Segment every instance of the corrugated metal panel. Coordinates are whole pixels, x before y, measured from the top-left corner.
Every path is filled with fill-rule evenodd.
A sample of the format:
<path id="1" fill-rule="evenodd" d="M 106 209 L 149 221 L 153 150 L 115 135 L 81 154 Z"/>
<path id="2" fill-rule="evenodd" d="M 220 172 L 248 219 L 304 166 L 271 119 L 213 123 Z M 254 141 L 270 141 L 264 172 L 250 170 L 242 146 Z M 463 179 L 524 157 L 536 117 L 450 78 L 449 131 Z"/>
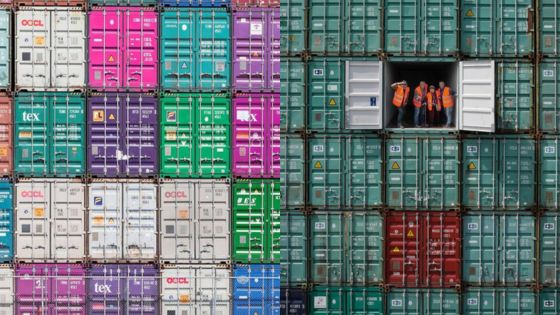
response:
<path id="1" fill-rule="evenodd" d="M 155 185 L 146 185 L 138 183 L 127 183 L 123 185 L 123 192 L 124 198 L 122 218 L 123 224 L 123 238 L 122 242 L 124 253 L 124 258 L 128 260 L 150 260 L 157 256 L 157 210 L 157 189 Z"/>
<path id="2" fill-rule="evenodd" d="M 534 128 L 534 115 L 535 107 L 533 103 L 534 89 L 533 70 L 534 66 L 530 63 L 516 61 L 512 62 L 505 61 L 503 62 L 497 62 L 497 74 L 496 83 L 497 89 L 496 94 L 497 102 L 496 117 L 497 129 L 511 131 L 527 131 Z"/>
<path id="3" fill-rule="evenodd" d="M 258 315 L 275 315 L 279 314 L 280 306 L 280 266 L 276 264 L 253 264 L 249 265 L 235 265 L 233 268 L 233 315 L 241 315 L 245 314 Z"/>
<path id="4" fill-rule="evenodd" d="M 545 286 L 560 286 L 560 262 L 558 258 L 560 257 L 560 216 L 556 213 L 545 213 L 540 218 L 539 240 L 540 262 L 539 270 L 540 272 L 540 283 Z"/>
<path id="5" fill-rule="evenodd" d="M 230 314 L 230 307 L 231 285 L 230 283 L 231 273 L 229 269 L 222 266 L 208 265 L 165 265 L 161 271 L 161 300 L 162 314 L 168 315 L 191 314 L 206 314 L 225 315 Z"/>
<path id="6" fill-rule="evenodd" d="M 385 300 L 383 291 L 379 288 L 364 288 L 354 287 L 350 288 L 336 287 L 316 287 L 310 292 L 309 310 L 309 314 L 314 315 L 344 315 L 348 314 L 365 315 L 379 315 L 384 314 L 384 302 Z"/>
<path id="7" fill-rule="evenodd" d="M 486 210 L 524 210 L 532 208 L 536 203 L 535 193 L 536 175 L 536 141 L 527 136 L 500 136 L 496 135 L 492 137 L 477 137 L 467 136 L 463 141 L 463 156 L 462 163 L 463 181 L 463 196 L 462 203 L 467 209 Z"/>
<path id="8" fill-rule="evenodd" d="M 14 270 L 8 265 L 0 265 L 0 313 L 6 315 L 10 315 L 14 314 L 14 300 L 15 296 L 14 283 Z"/>
<path id="9" fill-rule="evenodd" d="M 280 218 L 281 240 L 280 238 L 281 258 L 281 284 L 290 287 L 300 285 L 304 285 L 307 283 L 308 253 L 308 241 L 307 218 L 302 212 L 296 211 L 282 211 Z"/>
<path id="10" fill-rule="evenodd" d="M 223 178 L 229 176 L 230 172 L 230 111 L 231 101 L 228 95 L 218 94 L 164 94 L 160 101 L 162 111 L 161 120 L 161 144 L 160 149 L 161 159 L 160 174 L 165 177 L 193 178 Z"/>
<path id="11" fill-rule="evenodd" d="M 539 40 L 540 44 L 540 52 L 547 56 L 560 56 L 560 7 L 557 1 L 553 0 L 540 0 L 538 3 L 539 16 L 540 22 L 540 36 Z"/>
<path id="12" fill-rule="evenodd" d="M 281 288 L 280 305 L 280 314 L 293 315 L 307 315 L 307 292 L 302 289 L 296 289 L 292 288 L 288 289 L 284 288 Z"/>
<path id="13" fill-rule="evenodd" d="M 305 144 L 304 139 L 300 136 L 283 134 L 281 137 L 281 155 L 280 159 L 281 167 L 280 181 L 281 187 L 281 209 L 300 208 L 304 207 L 304 193 L 306 186 L 305 177 Z"/>
<path id="14" fill-rule="evenodd" d="M 548 133 L 556 133 L 560 132 L 560 61 L 552 59 L 544 59 L 539 64 L 539 93 L 538 97 L 539 111 L 539 128 Z"/>
<path id="15" fill-rule="evenodd" d="M 81 8 L 21 7 L 16 12 L 16 55 L 15 62 L 16 90 L 43 91 L 47 90 L 70 91 L 83 90 L 85 86 L 85 25 L 86 17 Z"/>
<path id="16" fill-rule="evenodd" d="M 13 236 L 14 238 L 13 216 L 14 212 L 13 205 L 13 191 L 12 184 L 7 181 L 0 181 L 0 261 L 8 263 L 12 261 L 14 255 Z M 0 299 L 0 315 L 2 308 L 2 302 Z M 0 279 L 0 296 L 1 294 L 2 285 Z M 0 269 L 0 276 L 2 273 L 2 269 Z"/>
<path id="17" fill-rule="evenodd" d="M 314 131 L 325 132 L 336 132 L 344 129 L 344 106 L 343 108 L 344 100 L 344 71 L 345 61 L 339 58 L 315 58 L 308 63 L 308 93 L 307 97 L 308 101 L 307 108 L 308 114 L 307 128 Z"/>
<path id="18" fill-rule="evenodd" d="M 305 130 L 306 122 L 306 79 L 306 63 L 300 61 L 294 58 L 282 58 L 281 63 L 281 83 L 280 92 L 281 108 L 280 112 L 281 118 L 280 127 L 283 132 L 285 130 L 289 132 L 301 131 Z"/>
<path id="19" fill-rule="evenodd" d="M 345 208 L 352 209 L 363 209 L 382 206 L 382 184 L 381 173 L 382 157 L 381 139 L 377 136 L 354 135 L 350 136 L 338 135 L 318 135 L 308 140 L 309 159 L 308 163 L 309 175 L 309 204 L 315 207 L 339 209 Z"/>
<path id="20" fill-rule="evenodd" d="M 0 89 L 9 90 L 11 83 L 11 79 L 12 59 L 11 61 L 12 49 L 11 33 L 12 27 L 12 18 L 11 11 L 7 10 L 0 10 Z M 6 1 L 1 1 L 0 3 L 5 3 Z M 7 1 L 8 4 L 12 1 Z"/>
<path id="21" fill-rule="evenodd" d="M 306 0 L 287 0 L 280 7 L 280 21 L 282 30 L 280 39 L 281 49 L 281 53 L 287 55 L 300 55 L 305 51 L 307 46 L 306 43 Z M 284 58 L 282 58 L 282 62 L 284 62 Z"/>
<path id="22" fill-rule="evenodd" d="M 462 267 L 463 281 L 472 285 L 510 285 L 533 284 L 536 279 L 535 270 L 536 266 L 536 242 L 535 219 L 532 215 L 511 214 L 498 214 L 492 213 L 476 214 L 472 212 L 462 216 L 463 226 L 463 248 Z"/>
<path id="23" fill-rule="evenodd" d="M 387 183 L 386 192 L 386 202 L 389 207 L 404 210 L 414 210 L 418 209 L 429 210 L 442 210 L 458 208 L 459 202 L 459 142 L 456 138 L 444 136 L 420 136 L 392 135 L 386 142 L 386 179 Z"/>
<path id="24" fill-rule="evenodd" d="M 560 137 L 556 136 L 547 136 L 540 139 L 539 146 L 539 173 L 539 206 L 544 209 L 553 210 L 558 210 L 560 207 L 560 143 Z"/>
<path id="25" fill-rule="evenodd" d="M 161 4 L 165 6 L 172 6 L 170 7 L 176 6 L 199 7 L 219 7 L 223 6 L 225 7 L 230 5 L 230 1 L 228 0 L 161 0 Z"/>
<path id="26" fill-rule="evenodd" d="M 88 4 L 92 6 L 154 6 L 159 2 L 156 0 L 88 0 Z"/>
<path id="27" fill-rule="evenodd" d="M 209 91 L 214 92 L 227 91 L 230 86 L 230 18 L 225 9 L 212 9 L 206 8 L 184 9 L 166 9 L 161 14 L 161 85 L 164 90 L 183 91 L 187 92 L 194 91 Z M 176 1 L 164 1 L 164 5 Z"/>
<path id="28" fill-rule="evenodd" d="M 366 286 L 381 283 L 383 279 L 383 220 L 379 213 L 375 212 L 314 212 L 310 218 L 310 260 L 311 270 L 310 279 L 314 284 L 327 285 L 338 285 L 347 284 L 356 286 Z"/>
<path id="29" fill-rule="evenodd" d="M 35 262 L 55 261 L 60 262 L 71 262 L 82 261 L 85 257 L 85 185 L 79 180 L 47 179 L 25 179 L 15 184 L 16 206 L 16 231 L 15 238 L 16 252 L 15 256 L 18 261 Z"/>
<path id="30" fill-rule="evenodd" d="M 278 0 L 232 0 L 232 4 L 233 8 L 238 10 L 243 8 L 264 7 L 280 7 L 280 1 Z"/>
<path id="31" fill-rule="evenodd" d="M 202 180 L 166 180 L 161 183 L 159 192 L 160 208 L 160 260 L 165 263 L 224 263 L 230 261 L 230 185 L 224 181 Z"/>
<path id="32" fill-rule="evenodd" d="M 0 93 L 0 174 L 2 177 L 11 176 L 13 169 L 13 142 L 12 131 L 13 127 L 12 108 L 12 99 Z"/>
<path id="33" fill-rule="evenodd" d="M 560 313 L 560 289 L 542 289 L 539 294 L 539 315 L 555 315 Z"/>
<path id="34" fill-rule="evenodd" d="M 459 295 L 455 290 L 447 289 L 397 289 L 389 291 L 387 295 L 387 309 L 386 314 L 391 315 L 453 315 L 460 314 L 460 308 Z"/>
<path id="35" fill-rule="evenodd" d="M 462 297 L 462 314 L 468 315 L 489 314 L 501 315 L 518 314 L 536 314 L 536 293 L 530 289 L 516 288 L 467 288 Z"/>
<path id="36" fill-rule="evenodd" d="M 72 7 L 83 7 L 86 5 L 86 1 L 82 0 L 13 0 L 14 6 L 20 7 L 25 6 L 50 6 L 67 7 L 65 6 Z M 12 2 L 6 1 L 2 1 L 2 3 L 10 3 Z"/>

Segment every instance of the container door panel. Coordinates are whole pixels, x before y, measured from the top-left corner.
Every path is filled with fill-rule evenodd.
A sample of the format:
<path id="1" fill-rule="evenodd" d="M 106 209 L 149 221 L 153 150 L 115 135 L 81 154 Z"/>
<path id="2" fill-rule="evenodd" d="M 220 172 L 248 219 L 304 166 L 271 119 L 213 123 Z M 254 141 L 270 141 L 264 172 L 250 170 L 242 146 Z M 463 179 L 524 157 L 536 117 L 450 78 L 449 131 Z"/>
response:
<path id="1" fill-rule="evenodd" d="M 86 291 L 85 287 L 86 285 L 85 270 L 81 265 L 73 264 L 58 264 L 50 267 L 50 276 L 49 278 L 51 290 L 50 304 L 51 312 L 55 314 L 66 314 L 85 315 L 85 309 Z"/>
<path id="2" fill-rule="evenodd" d="M 281 166 L 280 168 L 281 158 L 281 150 L 280 139 L 281 135 L 280 128 L 281 121 L 280 120 L 280 109 L 281 105 L 280 100 L 280 95 L 277 93 L 272 95 L 269 101 L 270 106 L 268 128 L 270 131 L 270 141 L 268 142 L 269 146 L 265 152 L 267 152 L 266 156 L 268 159 L 267 168 L 271 174 L 268 175 L 275 178 L 280 178 Z"/>
<path id="3" fill-rule="evenodd" d="M 278 92 L 280 89 L 280 36 L 281 31 L 280 18 L 280 13 L 278 9 L 273 9 L 269 11 L 269 21 L 267 27 L 268 36 L 269 40 L 268 43 L 269 47 L 267 50 L 267 55 L 268 59 L 267 62 L 268 66 L 267 73 L 267 84 L 270 90 Z"/>
<path id="4" fill-rule="evenodd" d="M 542 216 L 540 220 L 540 236 L 539 234 L 540 242 L 540 281 L 547 286 L 557 286 L 560 282 L 560 268 L 558 268 L 558 262 L 557 258 L 560 252 L 560 217 L 556 214 L 548 214 Z"/>
<path id="5" fill-rule="evenodd" d="M 486 132 L 495 132 L 495 66 L 494 61 L 464 61 L 459 63 L 459 88 L 457 101 L 453 108 L 459 111 L 459 129 L 464 130 Z"/>
<path id="6" fill-rule="evenodd" d="M 52 162 L 53 174 L 60 174 L 68 176 L 75 176 L 83 174 L 85 171 L 85 118 L 85 99 L 67 95 L 62 97 L 54 96 L 51 110 L 53 119 L 52 124 L 53 128 L 52 133 L 52 147 L 50 151 L 50 159 Z"/>
<path id="7" fill-rule="evenodd" d="M 308 241 L 307 217 L 304 216 L 302 212 L 296 211 L 282 211 L 281 220 L 281 282 L 283 287 L 291 287 L 295 285 L 307 283 L 307 268 L 309 259 L 307 254 L 308 250 L 307 239 Z"/>
<path id="8" fill-rule="evenodd" d="M 161 117 L 161 133 L 160 137 L 161 145 L 161 164 L 160 169 L 163 176 L 178 177 L 192 177 L 195 172 L 195 153 L 193 148 L 195 141 L 195 126 L 194 122 L 195 108 L 195 98 L 191 97 L 181 97 L 177 95 L 161 98 L 161 106 L 162 110 Z"/>
<path id="9" fill-rule="evenodd" d="M 452 214 L 448 215 L 445 213 L 439 213 L 439 215 L 427 215 L 427 224 L 425 230 L 425 242 L 424 261 L 426 265 L 424 267 L 426 272 L 425 277 L 428 287 L 440 287 L 459 286 L 461 282 L 461 244 L 460 217 Z"/>
<path id="10" fill-rule="evenodd" d="M 122 188 L 121 184 L 113 183 L 93 183 L 89 188 L 89 255 L 93 260 L 118 259 L 122 258 L 122 205 Z"/>
<path id="11" fill-rule="evenodd" d="M 51 284 L 49 278 L 49 267 L 45 265 L 40 265 L 27 264 L 19 266 L 16 270 L 16 277 L 15 284 L 16 290 L 15 294 L 16 308 L 16 314 L 44 315 L 49 313 L 44 311 L 49 301 L 51 289 Z"/>
<path id="12" fill-rule="evenodd" d="M 6 10 L 0 10 L 0 87 L 8 89 L 12 80 L 10 78 L 11 74 L 10 72 L 12 67 L 11 64 L 11 35 L 12 16 L 10 11 Z"/>
<path id="13" fill-rule="evenodd" d="M 230 216 L 229 185 L 224 183 L 216 182 L 200 182 L 197 186 L 196 190 L 197 194 L 196 198 L 198 207 L 196 214 L 195 226 L 196 230 L 196 253 L 198 260 L 213 263 L 230 261 Z"/>
<path id="14" fill-rule="evenodd" d="M 314 53 L 323 55 L 330 54 L 335 54 L 341 52 L 344 41 L 344 31 L 343 33 L 344 18 L 343 13 L 345 8 L 343 6 L 346 2 L 336 0 L 311 0 L 309 3 L 309 20 L 308 24 L 309 30 L 308 41 L 309 50 Z"/>
<path id="15" fill-rule="evenodd" d="M 160 243 L 161 249 L 161 260 L 165 262 L 188 262 L 195 259 L 195 241 L 193 236 L 195 235 L 193 220 L 195 219 L 195 209 L 196 205 L 194 191 L 195 184 L 192 182 L 175 182 L 171 183 L 167 182 L 160 185 L 160 198 L 161 206 L 160 219 L 161 239 Z"/>
<path id="16" fill-rule="evenodd" d="M 19 10 L 16 14 L 17 23 L 16 44 L 16 89 L 39 90 L 43 90 L 50 85 L 51 78 L 50 74 L 51 68 L 50 59 L 51 33 L 50 28 L 51 10 Z"/>
<path id="17" fill-rule="evenodd" d="M 16 158 L 16 173 L 28 175 L 43 176 L 49 173 L 50 163 L 49 145 L 50 139 L 50 109 L 52 105 L 52 100 L 50 96 L 43 95 L 26 94 L 16 97 L 16 120 L 17 124 L 15 129 L 16 137 L 15 160 Z"/>
<path id="18" fill-rule="evenodd" d="M 268 196 L 268 204 L 267 206 L 270 210 L 267 220 L 267 230 L 270 231 L 268 235 L 268 243 L 265 254 L 267 255 L 267 260 L 269 260 L 273 263 L 279 263 L 280 259 L 280 189 L 280 185 L 279 180 L 275 179 L 268 182 L 268 188 L 269 190 L 266 195 Z"/>
<path id="19" fill-rule="evenodd" d="M 459 147 L 459 141 L 452 139 L 441 138 L 439 139 L 427 138 L 422 140 L 423 144 L 423 175 L 421 187 L 421 198 L 423 205 L 426 209 L 436 209 L 440 210 L 458 207 L 459 199 L 459 170 L 457 166 Z"/>
<path id="20" fill-rule="evenodd" d="M 463 204 L 469 208 L 474 209 L 495 209 L 499 200 L 499 183 L 497 174 L 500 160 L 504 163 L 499 156 L 499 145 L 498 140 L 488 140 L 481 137 L 476 139 L 463 139 Z"/>
<path id="21" fill-rule="evenodd" d="M 269 131 L 267 118 L 270 111 L 268 107 L 269 101 L 264 95 L 251 95 L 248 97 L 237 97 L 233 100 L 234 106 L 233 121 L 234 125 L 233 148 L 233 159 L 234 175 L 242 177 L 258 177 L 258 179 L 269 172 L 265 165 L 265 145 L 270 138 L 268 132 Z"/>
<path id="22" fill-rule="evenodd" d="M 388 157 L 388 162 L 386 167 L 387 177 L 387 185 L 386 196 L 387 204 L 391 207 L 397 207 L 401 209 L 415 209 L 422 205 L 420 186 L 422 178 L 421 178 L 423 158 L 421 156 L 422 152 L 421 139 L 411 138 L 394 138 L 387 141 L 386 146 Z"/>
<path id="23" fill-rule="evenodd" d="M 156 253 L 157 236 L 156 229 L 157 222 L 156 217 L 157 208 L 156 203 L 156 189 L 155 185 L 149 184 L 136 184 L 128 183 L 124 185 L 124 192 L 123 219 L 124 225 L 123 234 L 124 258 L 131 260 L 154 260 Z"/>
<path id="24" fill-rule="evenodd" d="M 499 230 L 499 216 L 487 215 L 468 215 L 463 217 L 463 241 L 464 251 L 463 249 L 462 273 L 464 281 L 470 284 L 481 285 L 487 283 L 492 283 L 497 280 L 499 259 L 498 254 L 499 242 L 498 244 Z"/>
<path id="25" fill-rule="evenodd" d="M 62 11 L 54 10 L 51 17 L 52 43 L 51 47 L 52 51 L 51 84 L 53 87 L 71 90 L 80 90 L 84 88 L 85 76 L 85 40 L 86 36 L 85 31 L 85 13 L 81 11 L 75 10 Z"/>
<path id="26" fill-rule="evenodd" d="M 344 162 L 346 161 L 345 148 L 345 138 L 332 136 L 324 136 L 320 137 L 309 139 L 310 156 L 309 165 L 309 201 L 310 205 L 322 208 L 335 208 L 340 209 L 344 204 Z"/>
<path id="27" fill-rule="evenodd" d="M 387 283 L 393 284 L 399 286 L 421 286 L 424 278 L 424 275 L 421 269 L 422 262 L 420 258 L 425 250 L 422 241 L 422 226 L 424 218 L 414 214 L 399 213 L 403 215 L 393 215 L 387 223 L 387 235 L 386 254 L 387 258 L 386 279 Z"/>
<path id="28" fill-rule="evenodd" d="M 210 11 L 208 10 L 200 10 L 199 13 L 197 28 L 198 26 L 199 46 L 197 47 L 198 57 L 198 61 L 193 64 L 197 66 L 196 76 L 196 81 L 197 89 L 216 92 L 221 91 L 227 91 L 230 84 L 230 20 L 229 15 L 225 10 L 219 9 Z"/>
<path id="29" fill-rule="evenodd" d="M 309 63 L 308 72 L 309 77 L 308 96 L 309 103 L 307 107 L 308 128 L 315 131 L 328 132 L 341 132 L 344 128 L 344 114 L 343 109 L 344 99 L 344 86 L 343 82 L 344 78 L 343 65 L 342 61 L 335 61 L 324 58 Z"/>
<path id="30" fill-rule="evenodd" d="M 12 174 L 13 170 L 13 116 L 12 118 L 13 110 L 13 103 L 12 98 L 5 97 L 7 98 L 0 98 L 0 175 L 8 175 Z"/>
<path id="31" fill-rule="evenodd" d="M 14 283 L 14 269 L 8 268 L 0 268 L 0 312 L 6 315 L 12 315 L 14 311 L 13 309 L 14 305 L 13 293 L 15 292 Z"/>
<path id="32" fill-rule="evenodd" d="M 381 172 L 382 167 L 381 162 L 381 139 L 374 137 L 347 137 L 345 145 L 345 169 L 344 174 L 346 191 L 343 204 L 348 207 L 364 209 L 382 205 L 381 204 L 382 187 Z"/>
<path id="33" fill-rule="evenodd" d="M 128 271 L 125 275 L 123 282 L 126 289 L 126 295 L 121 302 L 125 307 L 123 314 L 126 314 L 159 315 L 159 304 L 158 304 L 160 296 L 159 285 L 159 276 L 154 268 L 146 265 L 128 265 Z"/>
<path id="34" fill-rule="evenodd" d="M 234 186 L 234 198 L 236 206 L 233 215 L 233 233 L 234 237 L 233 246 L 232 257 L 235 261 L 247 263 L 254 262 L 262 262 L 265 258 L 265 250 L 267 243 L 266 224 L 265 220 L 269 216 L 268 212 L 270 211 L 266 206 L 266 190 L 264 183 L 256 181 L 254 182 L 247 182 Z"/>
<path id="35" fill-rule="evenodd" d="M 89 53 L 89 86 L 96 88 L 116 88 L 123 85 L 122 78 L 121 55 L 124 48 L 120 39 L 120 35 L 124 32 L 121 15 L 122 13 L 113 9 L 104 8 L 103 10 L 97 10 L 89 12 Z"/>
<path id="36" fill-rule="evenodd" d="M 299 208 L 304 205 L 304 194 L 305 184 L 304 180 L 305 176 L 305 157 L 304 140 L 300 137 L 287 137 L 286 133 L 282 135 L 280 147 L 282 148 L 280 161 L 281 165 L 281 173 L 279 177 L 281 184 L 281 195 L 282 199 L 281 203 L 282 209 L 290 209 Z"/>
<path id="37" fill-rule="evenodd" d="M 233 70 L 234 78 L 232 78 L 235 91 L 247 91 L 258 92 L 267 89 L 266 79 L 268 63 L 266 59 L 268 46 L 266 40 L 266 33 L 268 29 L 268 15 L 266 10 L 256 10 L 254 11 L 242 11 L 238 12 L 232 16 L 234 33 L 233 46 L 234 55 L 233 62 Z"/>
<path id="38" fill-rule="evenodd" d="M 200 314 L 208 314 L 225 315 L 229 314 L 230 306 L 230 296 L 231 288 L 230 281 L 231 275 L 228 269 L 217 268 L 212 266 L 213 267 L 202 267 L 197 269 L 197 296 L 198 306 Z"/>
<path id="39" fill-rule="evenodd" d="M 197 118 L 195 127 L 198 133 L 196 157 L 198 176 L 204 178 L 222 178 L 228 176 L 230 172 L 230 100 L 222 96 L 214 96 L 208 97 L 199 96 L 198 101 Z"/>
<path id="40" fill-rule="evenodd" d="M 334 285 L 344 283 L 344 269 L 345 263 L 344 240 L 344 225 L 342 213 L 319 213 L 311 216 L 310 250 L 311 252 L 309 259 L 311 267 L 310 272 L 310 278 L 313 283 Z"/>
<path id="41" fill-rule="evenodd" d="M 81 261 L 85 256 L 84 245 L 85 247 L 85 236 L 84 232 L 85 224 L 85 198 L 84 200 L 85 189 L 83 184 L 76 182 L 56 182 L 51 185 L 52 194 L 51 195 L 53 211 L 51 215 L 51 221 L 53 222 L 52 237 L 52 245 L 51 256 L 60 261 Z"/>
<path id="42" fill-rule="evenodd" d="M 14 218 L 13 199 L 13 191 L 12 184 L 8 183 L 0 183 L 0 262 L 11 262 L 13 258 L 13 243 L 14 237 L 13 222 Z M 0 269 L 0 278 L 2 274 L 2 269 Z M 0 294 L 1 292 L 1 278 L 0 280 Z M 2 310 L 1 301 L 0 302 L 0 311 Z"/>
<path id="43" fill-rule="evenodd" d="M 195 49 L 196 41 L 195 22 L 198 14 L 195 10 L 166 11 L 161 13 L 162 25 L 161 34 L 162 38 L 161 45 L 161 62 L 162 66 L 161 75 L 161 84 L 164 89 L 175 90 L 192 89 L 196 84 L 196 80 L 194 71 L 198 63 L 196 59 Z"/>
<path id="44" fill-rule="evenodd" d="M 535 271 L 535 260 L 536 254 L 535 250 L 536 246 L 535 224 L 535 220 L 533 216 L 513 215 L 504 215 L 501 219 L 500 225 L 501 231 L 500 241 L 502 241 L 500 254 L 501 268 L 499 276 L 500 282 L 511 285 L 522 283 L 532 283 L 536 280 Z"/>
<path id="45" fill-rule="evenodd" d="M 51 228 L 49 222 L 49 218 L 51 211 L 50 198 L 50 183 L 43 181 L 41 182 L 24 182 L 16 184 L 16 215 L 17 233 L 16 246 L 17 259 L 28 261 L 32 259 L 43 260 L 49 259 L 50 245 L 49 238 L 50 240 Z"/>
<path id="46" fill-rule="evenodd" d="M 140 9 L 134 9 L 120 10 L 123 21 L 123 25 L 126 30 L 122 35 L 123 45 L 126 50 L 124 53 L 124 66 L 123 83 L 124 87 L 136 89 L 140 89 L 155 90 L 158 80 L 158 54 L 157 50 L 158 46 L 158 35 L 157 31 L 158 19 L 158 13 L 154 12 L 153 9 L 145 8 Z"/>
<path id="47" fill-rule="evenodd" d="M 197 295 L 196 285 L 197 279 L 197 267 L 190 265 L 182 265 L 181 267 L 175 266 L 169 267 L 161 271 L 162 281 L 161 280 L 162 290 L 161 288 L 162 295 L 161 299 L 163 314 L 180 314 L 184 313 L 189 314 L 196 314 L 196 309 L 200 302 L 194 303 L 189 302 L 198 298 Z"/>
<path id="48" fill-rule="evenodd" d="M 89 137 L 91 138 L 91 143 L 88 143 L 88 163 L 89 167 L 88 171 L 95 176 L 116 176 L 120 171 L 119 158 L 122 157 L 121 130 L 122 126 L 121 121 L 121 99 L 112 95 L 101 97 L 92 97 L 88 103 L 88 122 L 87 124 Z"/>
<path id="49" fill-rule="evenodd" d="M 378 130 L 383 128 L 383 77 L 383 62 L 346 61 L 345 96 L 345 129 L 367 129 Z"/>
<path id="50" fill-rule="evenodd" d="M 383 272 L 383 221 L 380 215 L 372 213 L 367 215 L 361 214 L 355 214 L 346 217 L 345 229 L 349 231 L 346 237 L 346 241 L 348 248 L 345 256 L 347 260 L 346 267 L 346 274 L 347 282 L 358 285 L 366 285 L 380 282 L 384 279 Z"/>
<path id="51" fill-rule="evenodd" d="M 126 300 L 126 295 L 125 285 L 123 279 L 127 276 L 126 272 L 126 268 L 120 267 L 116 265 L 94 265 L 89 269 L 87 285 L 88 285 L 88 302 L 87 306 L 88 310 L 87 315 L 118 315 L 124 313 L 123 301 Z"/>

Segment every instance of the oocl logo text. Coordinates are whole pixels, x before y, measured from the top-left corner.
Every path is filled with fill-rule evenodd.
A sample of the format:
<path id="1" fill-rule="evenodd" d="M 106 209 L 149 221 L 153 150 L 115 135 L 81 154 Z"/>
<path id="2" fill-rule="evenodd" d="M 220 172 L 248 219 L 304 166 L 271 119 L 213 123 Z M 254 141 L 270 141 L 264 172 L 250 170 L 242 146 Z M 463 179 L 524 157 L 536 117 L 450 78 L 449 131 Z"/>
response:
<path id="1" fill-rule="evenodd" d="M 40 191 L 22 191 L 21 194 L 22 197 L 38 197 L 42 198 L 43 197 L 43 193 Z"/>
<path id="2" fill-rule="evenodd" d="M 187 278 L 182 277 L 180 278 L 174 277 L 170 277 L 166 279 L 166 280 L 168 284 L 187 284 L 189 283 Z"/>
<path id="3" fill-rule="evenodd" d="M 165 197 L 170 198 L 186 198 L 186 193 L 183 191 L 174 191 L 170 192 L 166 192 L 165 194 Z"/>
<path id="4" fill-rule="evenodd" d="M 30 20 L 22 20 L 21 23 L 22 26 L 44 26 L 43 21 L 39 20 L 34 20 L 28 19 Z"/>

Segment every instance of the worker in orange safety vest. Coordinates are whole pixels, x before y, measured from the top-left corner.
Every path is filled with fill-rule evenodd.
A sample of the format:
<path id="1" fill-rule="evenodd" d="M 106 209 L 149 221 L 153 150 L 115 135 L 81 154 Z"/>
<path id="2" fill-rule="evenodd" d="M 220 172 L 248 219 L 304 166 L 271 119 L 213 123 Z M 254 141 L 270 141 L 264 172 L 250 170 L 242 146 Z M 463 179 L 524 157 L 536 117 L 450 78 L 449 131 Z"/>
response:
<path id="1" fill-rule="evenodd" d="M 396 107 L 398 112 L 397 115 L 397 122 L 399 128 L 403 128 L 403 124 L 402 124 L 405 113 L 405 108 L 408 103 L 408 99 L 410 91 L 410 88 L 405 80 L 400 82 L 396 82 L 391 85 L 391 88 L 395 91 L 393 96 L 392 105 Z"/>
<path id="2" fill-rule="evenodd" d="M 454 100 L 455 92 L 450 89 L 443 80 L 439 82 L 439 87 L 436 92 L 437 98 L 438 98 L 438 102 L 443 108 L 445 113 L 446 119 L 446 127 L 451 127 L 453 123 L 454 104 Z"/>
<path id="3" fill-rule="evenodd" d="M 414 122 L 417 129 L 425 124 L 427 99 L 426 100 L 427 90 L 427 85 L 425 81 L 420 81 L 419 86 L 415 88 L 413 100 L 413 104 L 415 108 L 414 113 Z"/>
<path id="4" fill-rule="evenodd" d="M 438 98 L 436 93 L 436 89 L 434 85 L 430 85 L 429 90 L 427 94 L 427 121 L 429 126 L 435 126 L 439 124 L 440 120 L 441 105 L 439 103 Z"/>

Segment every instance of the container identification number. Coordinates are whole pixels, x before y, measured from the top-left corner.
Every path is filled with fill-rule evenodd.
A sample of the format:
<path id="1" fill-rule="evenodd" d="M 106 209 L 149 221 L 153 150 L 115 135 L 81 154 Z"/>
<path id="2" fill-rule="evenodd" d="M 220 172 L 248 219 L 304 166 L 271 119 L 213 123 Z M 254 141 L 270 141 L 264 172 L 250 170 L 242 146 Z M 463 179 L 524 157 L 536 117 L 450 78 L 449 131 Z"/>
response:
<path id="1" fill-rule="evenodd" d="M 468 299 L 467 300 L 467 305 L 477 305 L 478 303 L 478 299 L 474 298 L 470 298 Z"/>
<path id="2" fill-rule="evenodd" d="M 394 307 L 401 307 L 403 303 L 402 304 L 402 300 L 398 300 L 396 299 L 391 301 L 391 305 Z"/>
<path id="3" fill-rule="evenodd" d="M 545 300 L 543 303 L 544 307 L 550 308 L 555 306 L 555 304 L 554 300 Z"/>
<path id="4" fill-rule="evenodd" d="M 554 223 L 545 223 L 543 227 L 545 231 L 546 230 L 554 230 L 555 226 Z"/>
<path id="5" fill-rule="evenodd" d="M 476 146 L 467 146 L 467 152 L 470 153 L 477 153 L 478 151 L 478 147 Z"/>
<path id="6" fill-rule="evenodd" d="M 313 148 L 313 152 L 324 152 L 324 146 L 322 145 L 314 145 Z"/>
<path id="7" fill-rule="evenodd" d="M 476 223 L 470 223 L 467 225 L 467 229 L 470 230 L 478 230 L 478 224 Z"/>
<path id="8" fill-rule="evenodd" d="M 554 154 L 555 152 L 555 147 L 553 146 L 547 146 L 544 148 L 544 152 L 547 154 Z"/>
<path id="9" fill-rule="evenodd" d="M 313 69 L 313 75 L 316 76 L 323 76 L 323 69 Z"/>
<path id="10" fill-rule="evenodd" d="M 553 77 L 554 75 L 554 70 L 543 70 L 543 77 Z"/>
<path id="11" fill-rule="evenodd" d="M 319 222 L 315 223 L 315 229 L 318 230 L 324 230 L 326 228 L 326 224 L 323 222 Z"/>
<path id="12" fill-rule="evenodd" d="M 401 148 L 400 145 L 391 145 L 389 149 L 391 153 L 397 153 L 401 152 Z"/>

